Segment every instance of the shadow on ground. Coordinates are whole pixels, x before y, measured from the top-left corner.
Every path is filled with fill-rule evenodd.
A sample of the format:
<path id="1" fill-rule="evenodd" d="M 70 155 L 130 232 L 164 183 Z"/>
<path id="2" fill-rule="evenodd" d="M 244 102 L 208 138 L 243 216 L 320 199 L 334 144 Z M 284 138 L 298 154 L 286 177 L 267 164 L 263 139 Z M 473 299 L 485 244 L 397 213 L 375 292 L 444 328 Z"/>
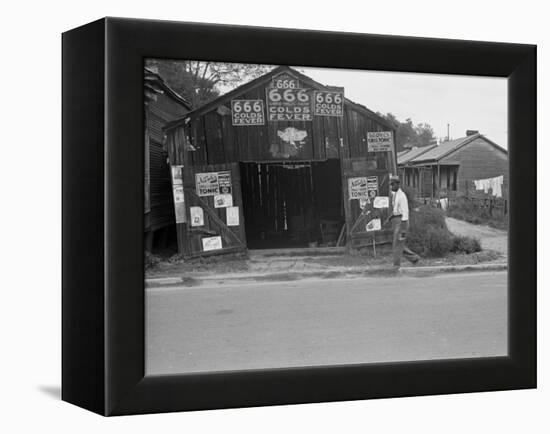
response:
<path id="1" fill-rule="evenodd" d="M 51 385 L 49 386 L 38 386 L 38 390 L 44 394 L 48 396 L 57 400 L 61 400 L 61 387 L 56 385 Z"/>

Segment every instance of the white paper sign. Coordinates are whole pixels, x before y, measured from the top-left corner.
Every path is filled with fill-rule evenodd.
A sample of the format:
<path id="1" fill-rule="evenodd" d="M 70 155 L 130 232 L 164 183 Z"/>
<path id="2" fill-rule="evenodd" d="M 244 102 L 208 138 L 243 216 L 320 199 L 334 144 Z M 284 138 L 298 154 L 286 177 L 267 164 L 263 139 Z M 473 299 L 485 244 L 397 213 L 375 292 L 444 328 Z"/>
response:
<path id="1" fill-rule="evenodd" d="M 233 206 L 232 195 L 230 194 L 220 194 L 214 196 L 214 204 L 215 208 L 224 208 Z"/>
<path id="2" fill-rule="evenodd" d="M 184 193 L 183 186 L 179 185 L 180 186 L 174 186 L 173 190 L 174 198 L 174 202 L 177 203 L 183 203 L 184 201 Z"/>
<path id="3" fill-rule="evenodd" d="M 203 210 L 201 207 L 195 206 L 191 206 L 190 209 L 191 222 L 191 226 L 203 226 L 204 224 L 204 217 Z"/>
<path id="4" fill-rule="evenodd" d="M 183 184 L 182 174 L 182 170 L 183 166 L 181 165 L 173 165 L 175 166 L 171 166 L 172 180 L 172 182 L 174 186 Z"/>
<path id="5" fill-rule="evenodd" d="M 385 196 L 377 196 L 374 200 L 373 206 L 375 207 L 373 208 L 389 208 L 389 197 Z"/>
<path id="6" fill-rule="evenodd" d="M 367 232 L 372 231 L 381 230 L 381 220 L 378 218 L 371 220 L 367 223 L 366 228 L 366 230 Z"/>
<path id="7" fill-rule="evenodd" d="M 203 251 L 208 251 L 222 249 L 222 241 L 221 236 L 215 236 L 213 237 L 202 238 Z"/>
<path id="8" fill-rule="evenodd" d="M 239 207 L 235 207 L 231 206 L 226 208 L 226 214 L 227 212 L 226 218 L 227 222 L 227 226 L 239 226 Z"/>

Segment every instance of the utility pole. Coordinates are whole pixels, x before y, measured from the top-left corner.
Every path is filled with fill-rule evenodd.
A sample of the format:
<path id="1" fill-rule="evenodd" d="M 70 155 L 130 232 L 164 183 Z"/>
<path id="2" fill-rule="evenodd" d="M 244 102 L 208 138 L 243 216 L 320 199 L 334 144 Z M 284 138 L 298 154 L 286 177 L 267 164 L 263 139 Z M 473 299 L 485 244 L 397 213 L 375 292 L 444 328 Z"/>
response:
<path id="1" fill-rule="evenodd" d="M 451 140 L 450 139 L 450 125 L 451 124 L 447 123 L 447 141 Z"/>

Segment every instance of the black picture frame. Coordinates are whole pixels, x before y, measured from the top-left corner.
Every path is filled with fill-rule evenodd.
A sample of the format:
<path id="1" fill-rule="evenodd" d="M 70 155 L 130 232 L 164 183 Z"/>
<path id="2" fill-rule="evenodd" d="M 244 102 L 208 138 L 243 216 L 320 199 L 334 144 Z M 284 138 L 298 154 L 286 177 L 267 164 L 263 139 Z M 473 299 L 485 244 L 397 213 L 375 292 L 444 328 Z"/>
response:
<path id="1" fill-rule="evenodd" d="M 421 395 L 536 388 L 536 46 L 530 45 L 246 27 L 113 18 L 105 18 L 62 34 L 63 106 L 63 171 L 62 346 L 62 399 L 103 415 L 115 415 Z M 375 70 L 507 77 L 510 174 L 509 285 L 509 356 L 503 357 L 240 371 L 216 373 L 150 376 L 144 374 L 144 347 L 143 168 L 143 63 L 145 58 L 192 59 Z"/>

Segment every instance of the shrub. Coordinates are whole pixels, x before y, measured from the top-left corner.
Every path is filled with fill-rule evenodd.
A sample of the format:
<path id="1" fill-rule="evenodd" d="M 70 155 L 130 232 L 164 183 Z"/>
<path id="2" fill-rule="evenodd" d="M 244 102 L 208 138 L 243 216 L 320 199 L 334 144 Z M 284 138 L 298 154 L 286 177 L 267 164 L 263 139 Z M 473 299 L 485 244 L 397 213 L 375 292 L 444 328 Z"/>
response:
<path id="1" fill-rule="evenodd" d="M 453 242 L 454 238 L 451 232 L 447 228 L 443 211 L 429 206 L 422 206 L 415 211 L 411 210 L 410 217 L 410 225 L 407 240 L 408 247 L 420 255 L 426 257 L 437 257 L 444 256 L 453 250 Z"/>
<path id="2" fill-rule="evenodd" d="M 437 257 L 444 256 L 452 250 L 453 246 L 453 236 L 448 230 L 434 227 L 429 227 L 426 236 L 426 255 L 431 256 Z"/>
<path id="3" fill-rule="evenodd" d="M 473 237 L 463 236 L 455 236 L 453 240 L 453 244 L 452 251 L 456 253 L 464 253 L 468 254 L 477 252 L 481 251 L 481 246 L 479 240 Z"/>

